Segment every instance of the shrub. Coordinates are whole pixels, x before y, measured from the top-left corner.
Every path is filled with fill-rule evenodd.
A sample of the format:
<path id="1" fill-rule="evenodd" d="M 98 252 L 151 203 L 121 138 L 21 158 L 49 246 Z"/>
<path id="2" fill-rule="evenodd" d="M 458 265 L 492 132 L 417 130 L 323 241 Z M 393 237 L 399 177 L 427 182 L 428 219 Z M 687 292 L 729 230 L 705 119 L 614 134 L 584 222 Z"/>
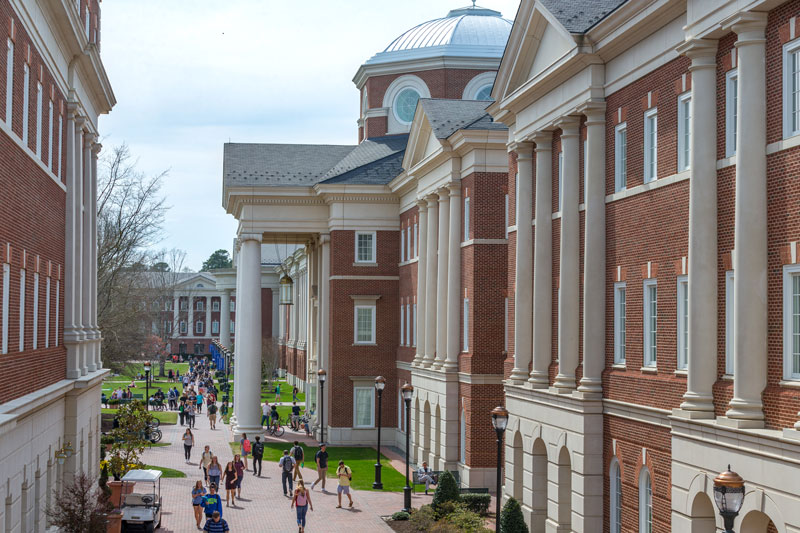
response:
<path id="1" fill-rule="evenodd" d="M 114 438 L 110 435 L 102 435 L 101 438 L 100 442 L 104 445 L 109 444 L 113 444 L 114 442 Z"/>
<path id="2" fill-rule="evenodd" d="M 467 509 L 466 504 L 457 504 L 454 511 L 443 520 L 457 527 L 459 531 L 466 533 L 480 533 L 484 531 L 483 519 L 478 514 Z"/>
<path id="3" fill-rule="evenodd" d="M 460 496 L 462 501 L 470 511 L 474 512 L 482 516 L 486 516 L 488 514 L 488 510 L 490 503 L 492 497 L 488 494 L 465 493 Z"/>
<path id="4" fill-rule="evenodd" d="M 430 533 L 462 533 L 462 530 L 455 525 L 450 523 L 446 521 L 441 521 L 434 524 L 432 528 L 430 529 Z"/>
<path id="5" fill-rule="evenodd" d="M 402 521 L 409 520 L 410 516 L 411 515 L 407 512 L 403 511 L 399 511 L 392 514 L 391 519 L 397 521 Z"/>
<path id="6" fill-rule="evenodd" d="M 439 505 L 435 510 L 436 518 L 440 520 L 446 517 L 450 514 L 456 511 L 461 504 L 458 502 L 450 501 L 446 501 Z"/>
<path id="7" fill-rule="evenodd" d="M 460 502 L 460 496 L 459 491 L 454 477 L 449 471 L 445 471 L 440 475 L 436 489 L 433 498 L 432 503 L 433 509 L 438 511 L 439 507 L 445 502 Z"/>
<path id="8" fill-rule="evenodd" d="M 109 399 L 107 403 L 110 406 L 114 406 L 119 405 L 120 401 L 118 398 L 112 398 L 114 399 Z"/>
<path id="9" fill-rule="evenodd" d="M 528 527 L 525 523 L 523 514 L 519 503 L 515 498 L 510 498 L 504 506 L 501 512 L 500 523 L 500 530 L 503 533 L 529 533 Z"/>
<path id="10" fill-rule="evenodd" d="M 435 513 L 431 505 L 424 505 L 419 509 L 414 511 L 410 517 L 410 522 L 417 531 L 425 531 L 429 530 L 436 520 Z"/>

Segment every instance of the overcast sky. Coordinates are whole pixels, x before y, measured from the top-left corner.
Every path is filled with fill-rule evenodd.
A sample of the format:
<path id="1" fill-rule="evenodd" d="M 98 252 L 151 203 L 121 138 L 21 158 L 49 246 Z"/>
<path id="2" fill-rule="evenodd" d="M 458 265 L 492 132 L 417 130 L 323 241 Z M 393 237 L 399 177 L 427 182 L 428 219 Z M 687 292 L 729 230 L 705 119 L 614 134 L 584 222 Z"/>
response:
<path id="1" fill-rule="evenodd" d="M 425 21 L 445 16 L 448 10 L 471 3 L 467 0 L 346 0 L 337 2 L 318 0 L 295 1 L 261 0 L 115 0 L 102 3 L 102 57 L 118 101 L 110 115 L 101 117 L 100 129 L 106 153 L 111 146 L 126 142 L 139 161 L 139 169 L 150 174 L 170 169 L 164 190 L 170 207 L 161 248 L 181 248 L 188 253 L 186 266 L 196 270 L 215 249 L 231 249 L 237 222 L 221 208 L 222 152 L 224 142 L 260 142 L 356 144 L 359 94 L 351 80 L 359 66 L 403 32 Z M 520 0 L 481 0 L 479 5 L 501 11 L 504 17 L 513 20 Z"/>

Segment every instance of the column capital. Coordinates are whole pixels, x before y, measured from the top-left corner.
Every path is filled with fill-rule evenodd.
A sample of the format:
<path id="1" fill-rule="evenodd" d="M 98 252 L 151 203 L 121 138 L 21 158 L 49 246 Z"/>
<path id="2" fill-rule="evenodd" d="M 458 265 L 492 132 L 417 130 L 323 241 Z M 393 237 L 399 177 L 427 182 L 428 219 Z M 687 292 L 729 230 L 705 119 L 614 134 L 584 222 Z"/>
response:
<path id="1" fill-rule="evenodd" d="M 578 112 L 586 116 L 585 126 L 596 125 L 605 125 L 606 102 L 593 102 L 589 101 L 578 107 Z"/>
<path id="2" fill-rule="evenodd" d="M 533 135 L 531 139 L 535 144 L 535 152 L 546 151 L 552 151 L 552 132 L 548 131 L 538 131 Z"/>
<path id="3" fill-rule="evenodd" d="M 76 110 L 75 114 L 75 118 L 74 119 L 76 132 L 83 130 L 85 125 L 87 121 L 86 117 L 79 115 Z"/>
<path id="4" fill-rule="evenodd" d="M 562 130 L 561 138 L 577 137 L 579 133 L 580 120 L 577 117 L 569 115 L 561 118 L 555 122 L 555 126 Z"/>
<path id="5" fill-rule="evenodd" d="M 92 149 L 92 147 L 96 140 L 96 135 L 92 132 L 86 129 L 83 134 L 84 148 Z"/>
<path id="6" fill-rule="evenodd" d="M 507 147 L 509 151 L 513 151 L 517 153 L 519 157 L 532 157 L 533 147 L 533 143 L 524 139 L 523 141 L 515 141 L 508 143 Z"/>
<path id="7" fill-rule="evenodd" d="M 258 233 L 243 233 L 238 236 L 239 243 L 243 243 L 250 240 L 254 240 L 260 243 L 263 239 L 263 235 Z"/>
<path id="8" fill-rule="evenodd" d="M 710 66 L 715 67 L 717 50 L 718 50 L 718 41 L 711 39 L 690 39 L 685 41 L 676 47 L 676 52 L 680 55 L 684 55 L 692 60 L 692 67 L 690 67 L 690 72 L 694 66 Z"/>
<path id="9" fill-rule="evenodd" d="M 423 212 L 427 211 L 427 201 L 423 198 L 417 198 L 415 201 L 416 207 L 417 205 L 419 212 Z"/>
<path id="10" fill-rule="evenodd" d="M 436 205 L 438 201 L 438 194 L 435 193 L 431 193 L 425 196 L 425 198 L 428 203 L 428 208 L 436 208 Z"/>
<path id="11" fill-rule="evenodd" d="M 102 144 L 98 142 L 93 142 L 92 147 L 92 152 L 95 156 L 101 152 L 102 148 Z M 97 137 L 95 137 L 95 141 L 96 141 Z"/>
<path id="12" fill-rule="evenodd" d="M 449 194 L 451 198 L 458 197 L 461 195 L 461 181 L 453 181 L 447 184 L 447 189 L 449 190 Z"/>
<path id="13" fill-rule="evenodd" d="M 436 193 L 438 196 L 438 202 L 443 203 L 449 202 L 449 189 L 447 185 L 445 185 L 439 188 L 438 188 Z"/>
<path id="14" fill-rule="evenodd" d="M 330 234 L 320 234 L 319 239 L 320 244 L 329 244 L 330 242 Z"/>
<path id="15" fill-rule="evenodd" d="M 749 11 L 736 13 L 721 22 L 722 28 L 736 33 L 738 38 L 735 44 L 736 47 L 748 44 L 764 43 L 765 39 L 765 30 L 767 23 L 767 13 L 763 12 L 751 12 Z"/>

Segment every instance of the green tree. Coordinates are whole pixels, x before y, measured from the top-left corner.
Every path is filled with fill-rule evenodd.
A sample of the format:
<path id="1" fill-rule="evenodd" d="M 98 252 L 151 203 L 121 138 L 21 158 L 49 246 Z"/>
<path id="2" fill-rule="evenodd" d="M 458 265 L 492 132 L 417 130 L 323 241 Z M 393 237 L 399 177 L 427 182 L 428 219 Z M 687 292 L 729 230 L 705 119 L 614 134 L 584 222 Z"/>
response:
<path id="1" fill-rule="evenodd" d="M 145 448 L 149 443 L 145 438 L 146 429 L 151 415 L 147 412 L 143 403 L 135 400 L 130 403 L 121 406 L 116 414 L 117 426 L 111 431 L 111 435 L 114 440 L 110 452 L 110 457 L 107 463 L 115 479 L 119 480 L 126 473 L 130 470 L 144 468 L 140 458 Z M 100 466 L 107 466 L 102 462 Z"/>
<path id="2" fill-rule="evenodd" d="M 227 268 L 232 268 L 232 261 L 227 251 L 228 250 L 220 249 L 212 253 L 208 260 L 205 261 L 202 266 L 201 271 L 206 272 L 214 269 Z"/>
<path id="3" fill-rule="evenodd" d="M 444 471 L 439 478 L 436 490 L 433 497 L 432 504 L 433 508 L 438 512 L 440 507 L 446 502 L 460 502 L 460 495 L 458 487 L 454 477 L 449 471 Z"/>
<path id="4" fill-rule="evenodd" d="M 150 271 L 159 272 L 170 272 L 170 268 L 169 264 L 163 261 L 159 261 L 155 263 L 150 267 Z"/>
<path id="5" fill-rule="evenodd" d="M 512 497 L 505 504 L 501 512 L 499 533 L 528 533 L 529 529 L 525 523 L 523 514 L 519 502 Z"/>

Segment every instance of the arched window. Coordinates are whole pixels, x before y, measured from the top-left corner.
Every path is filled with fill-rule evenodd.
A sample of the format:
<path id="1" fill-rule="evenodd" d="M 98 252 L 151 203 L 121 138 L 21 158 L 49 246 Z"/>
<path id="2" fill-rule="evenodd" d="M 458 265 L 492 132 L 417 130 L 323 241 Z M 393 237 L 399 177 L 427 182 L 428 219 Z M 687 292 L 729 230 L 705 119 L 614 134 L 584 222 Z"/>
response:
<path id="1" fill-rule="evenodd" d="M 491 100 L 492 84 L 486 85 L 478 90 L 476 94 L 475 99 L 485 101 Z"/>
<path id="2" fill-rule="evenodd" d="M 394 101 L 393 108 L 396 118 L 401 122 L 405 124 L 410 124 L 413 120 L 417 105 L 420 98 L 420 95 L 414 88 L 408 87 L 400 91 Z"/>
<path id="3" fill-rule="evenodd" d="M 652 485 L 650 473 L 645 466 L 641 471 L 639 478 L 639 533 L 652 533 Z"/>
<path id="4" fill-rule="evenodd" d="M 610 529 L 611 533 L 621 533 L 621 506 L 622 492 L 620 464 L 617 458 L 612 458 L 609 476 L 610 482 Z"/>

